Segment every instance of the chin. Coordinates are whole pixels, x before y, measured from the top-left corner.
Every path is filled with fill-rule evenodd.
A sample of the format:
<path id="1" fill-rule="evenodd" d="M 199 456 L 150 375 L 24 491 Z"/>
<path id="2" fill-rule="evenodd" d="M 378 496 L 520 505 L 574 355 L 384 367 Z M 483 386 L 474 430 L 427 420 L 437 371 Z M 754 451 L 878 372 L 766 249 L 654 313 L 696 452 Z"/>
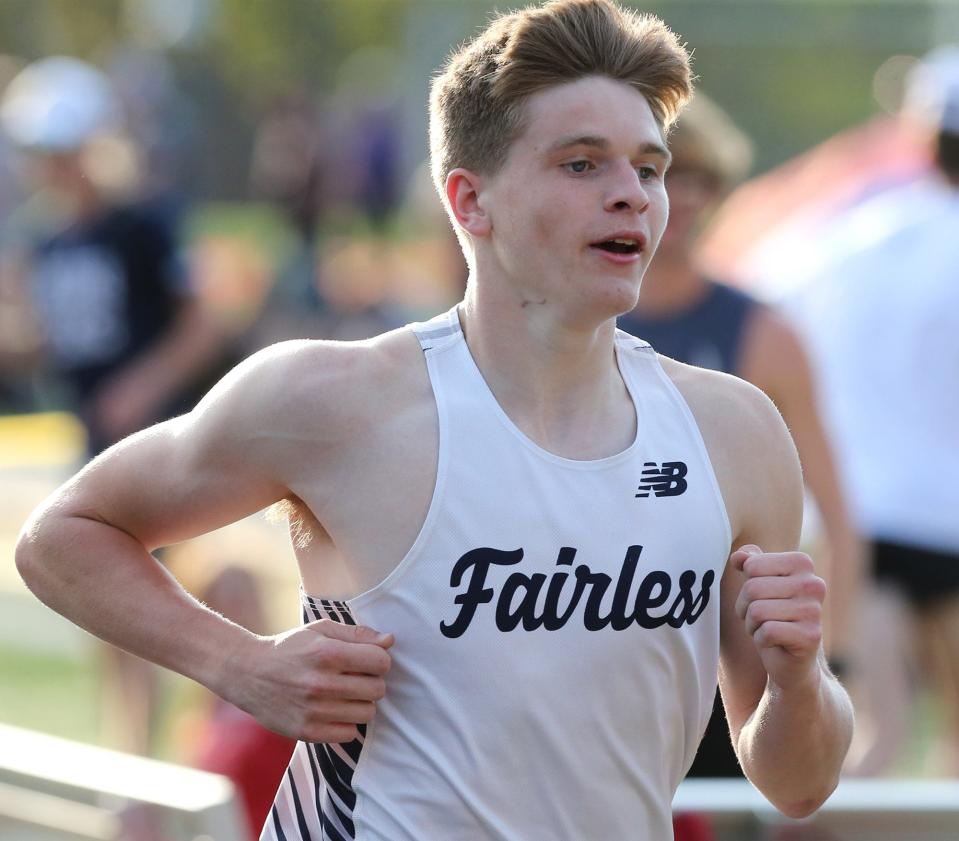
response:
<path id="1" fill-rule="evenodd" d="M 644 265 L 636 275 L 628 278 L 612 278 L 607 288 L 611 308 L 617 309 L 617 314 L 632 310 L 637 304 L 641 288 L 642 278 L 648 266 Z"/>
<path id="2" fill-rule="evenodd" d="M 604 286 L 584 307 L 595 312 L 597 321 L 604 321 L 610 318 L 615 318 L 634 309 L 638 302 L 640 285 L 638 281 L 626 283 L 621 278 Z"/>

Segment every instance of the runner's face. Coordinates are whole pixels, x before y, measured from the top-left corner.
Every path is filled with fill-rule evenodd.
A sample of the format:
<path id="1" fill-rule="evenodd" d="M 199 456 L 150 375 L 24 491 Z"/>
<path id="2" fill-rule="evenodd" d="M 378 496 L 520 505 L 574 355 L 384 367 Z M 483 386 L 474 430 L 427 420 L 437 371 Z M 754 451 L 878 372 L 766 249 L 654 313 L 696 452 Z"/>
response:
<path id="1" fill-rule="evenodd" d="M 661 132 L 646 99 L 629 85 L 602 77 L 589 77 L 538 92 L 526 104 L 526 130 L 512 145 L 503 168 L 483 182 L 480 198 L 489 214 L 492 230 L 477 247 L 485 249 L 495 271 L 527 301 L 560 309 L 565 319 L 596 323 L 634 307 L 640 283 L 665 227 L 669 207 L 663 181 L 669 158 Z"/>

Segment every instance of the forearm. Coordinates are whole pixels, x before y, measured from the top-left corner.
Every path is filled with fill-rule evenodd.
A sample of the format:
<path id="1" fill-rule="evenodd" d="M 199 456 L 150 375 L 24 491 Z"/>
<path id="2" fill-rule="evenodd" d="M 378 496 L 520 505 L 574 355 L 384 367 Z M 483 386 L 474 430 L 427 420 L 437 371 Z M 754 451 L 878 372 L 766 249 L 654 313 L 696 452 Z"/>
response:
<path id="1" fill-rule="evenodd" d="M 804 817 L 820 806 L 834 789 L 852 736 L 853 716 L 851 704 L 845 691 L 822 665 L 807 682 L 787 689 L 779 688 L 770 679 L 755 711 L 740 731 L 738 739 L 738 752 L 745 774 L 771 802 L 790 817 Z"/>
<path id="2" fill-rule="evenodd" d="M 94 635 L 146 659 L 187 676 L 225 697 L 230 696 L 230 663 L 235 661 L 243 650 L 257 645 L 258 637 L 219 616 L 191 597 L 136 539 L 122 531 L 98 521 L 82 517 L 50 515 L 26 527 L 17 546 L 16 564 L 28 587 L 44 603 Z"/>

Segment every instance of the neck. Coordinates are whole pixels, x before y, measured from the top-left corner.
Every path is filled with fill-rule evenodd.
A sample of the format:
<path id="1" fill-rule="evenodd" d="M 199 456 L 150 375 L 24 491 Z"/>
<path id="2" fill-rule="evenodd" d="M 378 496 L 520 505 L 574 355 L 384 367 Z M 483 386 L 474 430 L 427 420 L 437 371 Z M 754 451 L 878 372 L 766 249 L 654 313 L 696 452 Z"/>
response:
<path id="1" fill-rule="evenodd" d="M 614 344 L 615 321 L 612 317 L 593 326 L 566 322 L 548 303 L 526 302 L 513 290 L 472 277 L 459 313 L 469 350 L 491 390 L 505 412 L 526 435 L 547 450 L 571 458 L 588 459 L 605 457 L 627 448 L 635 433 L 635 413 L 615 361 Z"/>

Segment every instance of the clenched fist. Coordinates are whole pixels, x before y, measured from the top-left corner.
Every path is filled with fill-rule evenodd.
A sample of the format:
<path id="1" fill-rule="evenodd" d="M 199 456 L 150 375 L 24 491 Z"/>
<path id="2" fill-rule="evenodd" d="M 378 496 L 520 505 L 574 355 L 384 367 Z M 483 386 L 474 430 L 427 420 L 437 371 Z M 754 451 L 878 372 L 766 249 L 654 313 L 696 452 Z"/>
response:
<path id="1" fill-rule="evenodd" d="M 357 725 L 371 722 L 375 713 L 375 702 L 385 697 L 385 676 L 392 665 L 388 649 L 393 645 L 394 637 L 360 625 L 349 625 L 323 619 L 274 636 L 256 637 L 251 649 L 237 653 L 228 668 L 226 698 L 253 715 L 269 729 L 298 740 L 325 743 L 349 742 L 358 736 Z"/>
<path id="2" fill-rule="evenodd" d="M 770 681 L 782 688 L 790 688 L 808 679 L 819 667 L 819 656 L 822 637 L 822 607 L 826 591 L 825 581 L 815 575 L 813 564 L 808 555 L 800 552 L 765 553 L 757 546 L 747 544 L 732 554 L 729 559 L 734 568 L 744 573 L 746 577 L 734 608 L 756 646 Z"/>

